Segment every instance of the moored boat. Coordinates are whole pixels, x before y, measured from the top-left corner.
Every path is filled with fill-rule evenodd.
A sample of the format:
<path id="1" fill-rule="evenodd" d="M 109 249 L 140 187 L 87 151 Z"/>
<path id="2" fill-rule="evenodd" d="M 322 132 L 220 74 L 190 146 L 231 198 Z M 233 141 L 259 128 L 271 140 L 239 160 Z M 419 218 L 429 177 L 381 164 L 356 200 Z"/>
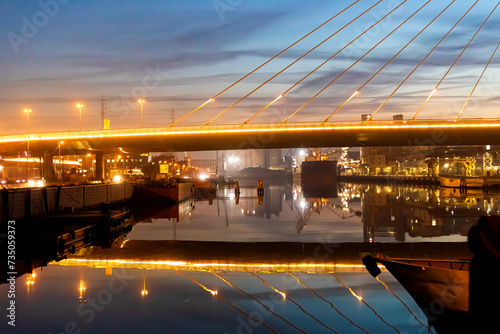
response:
<path id="1" fill-rule="evenodd" d="M 437 301 L 448 310 L 458 312 L 468 312 L 469 308 L 469 278 L 470 260 L 436 260 L 414 259 L 391 259 L 380 255 L 375 257 L 368 256 L 363 259 L 364 264 L 373 276 L 377 276 L 378 273 L 374 266 L 378 263 L 383 264 L 387 269 L 401 284 L 415 300 L 417 304 L 430 306 Z"/>
<path id="2" fill-rule="evenodd" d="M 433 326 L 437 333 L 463 333 L 470 332 L 474 327 L 469 311 L 469 284 L 470 260 L 437 260 L 415 259 L 391 259 L 382 256 L 372 257 L 368 255 L 362 260 L 368 271 L 375 277 L 381 272 L 376 263 L 382 263 L 407 291 L 421 309 L 429 321 L 429 325 Z"/>

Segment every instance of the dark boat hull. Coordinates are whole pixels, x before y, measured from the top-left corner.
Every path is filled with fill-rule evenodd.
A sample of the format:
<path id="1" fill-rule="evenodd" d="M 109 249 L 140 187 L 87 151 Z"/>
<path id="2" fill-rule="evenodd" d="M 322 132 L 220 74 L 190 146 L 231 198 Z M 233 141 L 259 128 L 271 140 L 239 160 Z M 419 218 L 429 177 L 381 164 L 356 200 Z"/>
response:
<path id="1" fill-rule="evenodd" d="M 408 260 L 376 258 L 376 261 L 384 265 L 388 270 L 401 284 L 421 307 L 426 306 L 429 308 L 436 307 L 445 308 L 450 311 L 467 313 L 469 309 L 469 271 L 470 261 L 464 261 Z"/>

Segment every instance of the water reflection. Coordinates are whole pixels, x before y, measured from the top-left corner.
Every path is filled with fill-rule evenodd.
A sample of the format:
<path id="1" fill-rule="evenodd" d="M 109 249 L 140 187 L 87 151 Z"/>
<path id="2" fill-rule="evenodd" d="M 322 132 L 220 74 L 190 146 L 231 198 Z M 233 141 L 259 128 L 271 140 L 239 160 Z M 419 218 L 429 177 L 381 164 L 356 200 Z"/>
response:
<path id="1" fill-rule="evenodd" d="M 383 272 L 377 281 L 367 274 L 358 259 L 362 253 L 391 252 L 413 257 L 429 254 L 433 256 L 466 257 L 465 232 L 479 215 L 498 213 L 499 194 L 462 193 L 447 189 L 427 189 L 416 187 L 339 184 L 323 193 L 304 194 L 299 183 L 265 184 L 263 200 L 259 198 L 255 186 L 241 188 L 240 196 L 236 196 L 233 189 L 221 189 L 215 194 L 191 199 L 172 207 L 157 206 L 132 208 L 134 216 L 142 220 L 106 248 L 96 244 L 78 249 L 65 255 L 67 259 L 47 265 L 43 272 L 36 270 L 27 276 L 28 289 L 20 290 L 17 297 L 25 315 L 19 315 L 23 332 L 61 332 L 69 321 L 74 321 L 83 332 L 106 332 L 112 322 L 114 332 L 155 332 L 160 328 L 167 328 L 173 332 L 195 333 L 208 331 L 225 333 L 260 332 L 415 333 L 429 331 L 426 318 L 415 302 L 389 273 Z M 8 285 L 0 285 L 0 294 L 7 293 Z M 434 241 L 457 241 L 437 245 Z M 409 241 L 428 241 L 408 245 Z M 6 324 L 0 324 L 0 331 L 4 332 Z M 48 303 L 50 308 L 39 307 Z"/>
<path id="2" fill-rule="evenodd" d="M 310 197 L 302 191 L 301 185 L 296 183 L 281 183 L 275 184 L 267 182 L 262 200 L 257 196 L 256 187 L 241 187 L 241 193 L 237 197 L 233 189 L 221 189 L 208 198 L 193 199 L 167 209 L 154 208 L 155 212 L 148 211 L 145 207 L 138 208 L 141 219 L 161 224 L 170 223 L 171 229 L 170 238 L 163 234 L 160 239 L 188 240 L 221 241 L 288 241 L 315 242 L 325 229 L 334 228 L 341 228 L 344 232 L 342 241 L 357 242 L 376 242 L 465 241 L 468 230 L 480 216 L 499 213 L 500 193 L 485 193 L 475 190 L 464 193 L 457 190 L 445 188 L 428 188 L 399 185 L 384 186 L 340 183 L 315 192 L 315 197 Z M 145 239 L 142 233 L 150 234 L 143 225 L 135 231 L 138 239 Z M 279 229 L 273 222 L 280 221 Z M 330 237 L 336 239 L 336 235 L 330 234 Z M 293 232 L 301 235 L 292 236 Z M 131 239 L 137 238 L 133 233 Z"/>
<path id="3" fill-rule="evenodd" d="M 410 238 L 426 238 L 457 235 L 465 237 L 469 228 L 476 222 L 479 217 L 498 210 L 499 194 L 484 194 L 480 192 L 470 193 L 462 193 L 444 188 L 440 189 L 393 186 L 367 186 L 363 191 L 362 197 L 363 205 L 364 240 L 372 242 L 381 237 L 388 237 L 393 238 L 397 241 L 404 241 Z"/>

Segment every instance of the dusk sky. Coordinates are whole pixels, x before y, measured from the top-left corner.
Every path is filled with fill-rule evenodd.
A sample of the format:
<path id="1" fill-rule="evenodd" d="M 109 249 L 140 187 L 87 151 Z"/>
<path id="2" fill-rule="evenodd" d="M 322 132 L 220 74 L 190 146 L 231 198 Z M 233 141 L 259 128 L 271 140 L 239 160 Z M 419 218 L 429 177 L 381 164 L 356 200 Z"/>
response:
<path id="1" fill-rule="evenodd" d="M 140 123 L 140 107 L 136 100 L 144 98 L 144 127 L 163 127 L 171 124 L 171 109 L 175 109 L 175 119 L 180 118 L 355 1 L 310 1 L 212 0 L 164 1 L 43 0 L 39 1 L 1 1 L 0 42 L 0 130 L 4 135 L 26 132 L 26 107 L 33 110 L 30 119 L 31 132 L 79 130 L 79 113 L 76 103 L 83 103 L 83 129 L 100 129 L 100 98 L 104 95 L 112 128 L 138 127 Z M 377 115 L 376 119 L 387 119 L 402 112 L 407 119 L 415 113 L 495 6 L 498 1 L 481 0 Z M 359 120 L 361 113 L 372 113 L 417 65 L 475 1 L 458 0 L 388 66 L 363 89 L 361 93 L 335 116 L 334 120 Z M 434 0 L 298 114 L 292 121 L 322 120 L 339 106 L 443 9 L 451 2 Z M 497 9 L 446 78 L 419 117 L 454 118 L 466 100 L 499 41 L 500 9 Z M 257 123 L 274 122 L 283 120 L 418 9 L 427 1 L 408 0 L 392 15 L 303 82 L 253 121 Z M 384 0 L 377 6 L 214 123 L 218 124 L 243 122 L 341 48 L 403 0 Z M 195 125 L 207 121 L 377 2 L 373 0 L 362 0 L 326 26 L 178 125 Z M 500 57 L 496 54 L 462 117 L 499 117 Z"/>

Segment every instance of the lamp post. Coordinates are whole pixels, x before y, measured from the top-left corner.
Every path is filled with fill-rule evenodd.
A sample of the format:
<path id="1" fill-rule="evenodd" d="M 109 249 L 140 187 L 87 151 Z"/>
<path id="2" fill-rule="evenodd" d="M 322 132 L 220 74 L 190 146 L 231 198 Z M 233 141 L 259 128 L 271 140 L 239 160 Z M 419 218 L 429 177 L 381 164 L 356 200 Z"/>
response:
<path id="1" fill-rule="evenodd" d="M 141 129 L 143 126 L 143 105 L 145 102 L 145 100 L 141 99 L 137 101 L 140 103 L 141 107 Z"/>
<path id="2" fill-rule="evenodd" d="M 26 112 L 27 120 L 27 133 L 29 133 L 29 116 L 32 111 L 31 109 L 24 109 L 25 114 Z"/>
<path id="3" fill-rule="evenodd" d="M 75 106 L 78 108 L 79 108 L 80 114 L 80 132 L 82 129 L 82 107 L 84 107 L 84 105 L 79 103 Z"/>

